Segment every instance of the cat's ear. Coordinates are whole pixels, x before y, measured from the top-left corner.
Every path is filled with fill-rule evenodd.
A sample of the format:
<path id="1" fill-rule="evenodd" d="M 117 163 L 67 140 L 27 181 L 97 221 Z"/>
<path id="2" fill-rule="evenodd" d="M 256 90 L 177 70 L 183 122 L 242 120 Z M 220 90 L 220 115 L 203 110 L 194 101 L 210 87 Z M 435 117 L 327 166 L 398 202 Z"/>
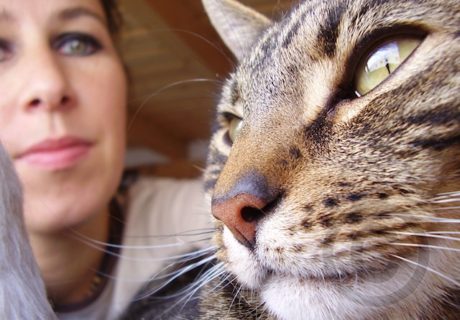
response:
<path id="1" fill-rule="evenodd" d="M 234 0 L 202 0 L 205 9 L 213 25 L 225 43 L 239 61 L 244 56 L 249 48 L 255 41 L 262 31 L 266 29 L 271 23 L 268 18 L 254 10 Z"/>

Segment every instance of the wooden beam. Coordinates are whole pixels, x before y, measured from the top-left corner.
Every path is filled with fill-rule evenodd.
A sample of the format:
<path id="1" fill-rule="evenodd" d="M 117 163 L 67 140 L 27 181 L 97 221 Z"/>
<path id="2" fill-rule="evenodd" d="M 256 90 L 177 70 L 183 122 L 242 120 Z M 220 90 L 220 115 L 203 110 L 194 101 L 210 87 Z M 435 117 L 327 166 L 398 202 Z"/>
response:
<path id="1" fill-rule="evenodd" d="M 201 62 L 209 68 L 215 73 L 222 77 L 230 72 L 234 63 L 233 56 L 220 39 L 207 19 L 199 19 L 205 15 L 200 1 L 195 0 L 178 2 L 179 1 L 146 0 L 154 10 L 171 28 L 180 39 L 190 48 L 196 53 Z"/>
<path id="2" fill-rule="evenodd" d="M 149 148 L 166 156 L 171 159 L 186 159 L 187 155 L 187 146 L 186 142 L 174 138 L 164 132 L 158 127 L 150 116 L 142 112 L 134 116 L 132 113 L 129 113 L 128 120 L 127 136 L 128 138 L 128 145 L 133 146 L 141 146 Z"/>

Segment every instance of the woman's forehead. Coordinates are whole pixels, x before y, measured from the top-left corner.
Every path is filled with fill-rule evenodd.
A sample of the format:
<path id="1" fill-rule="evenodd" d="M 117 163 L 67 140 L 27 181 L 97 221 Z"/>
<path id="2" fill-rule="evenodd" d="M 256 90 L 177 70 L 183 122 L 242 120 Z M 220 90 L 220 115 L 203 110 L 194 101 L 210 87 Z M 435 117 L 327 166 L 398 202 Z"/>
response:
<path id="1" fill-rule="evenodd" d="M 11 24 L 17 24 L 31 19 L 36 21 L 51 22 L 64 22 L 84 18 L 88 18 L 95 19 L 106 25 L 106 18 L 103 9 L 99 0 L 17 0 L 0 0 L 0 22 L 7 22 Z"/>

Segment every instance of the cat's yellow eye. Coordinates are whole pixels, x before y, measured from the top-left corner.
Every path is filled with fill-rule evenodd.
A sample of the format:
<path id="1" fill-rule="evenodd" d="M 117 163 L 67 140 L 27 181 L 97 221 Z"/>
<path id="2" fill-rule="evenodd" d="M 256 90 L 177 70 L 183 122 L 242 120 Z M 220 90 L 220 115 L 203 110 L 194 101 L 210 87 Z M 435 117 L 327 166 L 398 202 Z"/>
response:
<path id="1" fill-rule="evenodd" d="M 397 38 L 385 42 L 374 50 L 362 61 L 358 67 L 355 80 L 355 88 L 357 96 L 361 96 L 372 90 L 382 82 L 401 65 L 404 61 L 417 47 L 421 41 L 419 38 Z"/>
<path id="2" fill-rule="evenodd" d="M 232 117 L 230 121 L 229 130 L 229 136 L 231 141 L 234 142 L 239 134 L 241 130 L 243 124 L 243 120 L 240 118 L 236 117 Z"/>

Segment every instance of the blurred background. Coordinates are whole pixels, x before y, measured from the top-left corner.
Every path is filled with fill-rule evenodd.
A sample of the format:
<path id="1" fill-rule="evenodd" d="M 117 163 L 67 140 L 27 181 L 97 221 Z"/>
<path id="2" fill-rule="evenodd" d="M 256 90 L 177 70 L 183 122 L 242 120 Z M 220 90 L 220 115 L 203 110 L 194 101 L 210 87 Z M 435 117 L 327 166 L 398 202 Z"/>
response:
<path id="1" fill-rule="evenodd" d="M 128 68 L 131 81 L 131 88 L 128 106 L 128 151 L 126 157 L 126 167 L 140 171 L 142 174 L 183 178 L 199 176 L 204 165 L 212 118 L 220 87 L 227 74 L 233 70 L 234 58 L 221 41 L 211 26 L 205 13 L 200 0 L 121 0 L 120 4 L 124 18 L 124 27 L 121 38 L 121 51 Z M 275 19 L 285 13 L 297 0 L 241 0 L 241 2 Z"/>

